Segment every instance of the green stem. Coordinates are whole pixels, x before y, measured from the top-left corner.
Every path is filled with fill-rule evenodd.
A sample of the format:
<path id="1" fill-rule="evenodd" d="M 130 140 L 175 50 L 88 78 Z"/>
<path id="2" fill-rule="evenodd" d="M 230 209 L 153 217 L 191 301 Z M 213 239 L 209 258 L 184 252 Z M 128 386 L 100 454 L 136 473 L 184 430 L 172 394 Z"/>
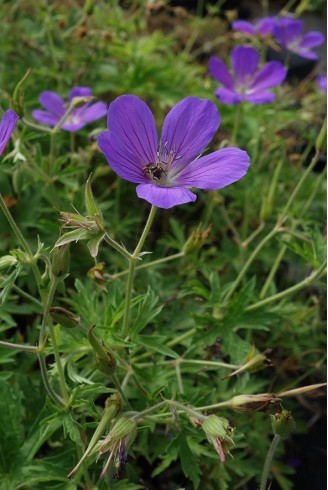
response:
<path id="1" fill-rule="evenodd" d="M 184 393 L 184 389 L 183 382 L 181 374 L 180 365 L 180 361 L 178 360 L 174 362 L 176 374 L 178 389 L 180 393 Z"/>
<path id="2" fill-rule="evenodd" d="M 306 169 L 297 184 L 282 212 L 282 216 L 286 220 L 288 211 L 289 211 L 294 200 L 299 191 L 307 177 L 312 171 L 316 164 L 319 158 L 320 154 L 320 153 L 317 149 L 316 152 L 310 164 Z"/>
<path id="3" fill-rule="evenodd" d="M 61 361 L 59 350 L 53 324 L 51 319 L 48 314 L 48 323 L 49 333 L 51 340 L 56 364 L 62 393 L 64 400 L 67 406 L 69 400 L 69 395 L 66 383 L 63 367 Z"/>
<path id="4" fill-rule="evenodd" d="M 32 302 L 40 308 L 42 308 L 42 303 L 37 299 L 33 296 L 23 290 L 19 287 L 13 283 L 12 288 L 14 290 L 23 297 L 28 300 Z"/>
<path id="5" fill-rule="evenodd" d="M 267 277 L 264 284 L 259 296 L 261 300 L 265 297 L 268 290 L 271 284 L 279 266 L 283 257 L 284 257 L 287 247 L 286 245 L 283 245 L 275 259 L 275 260 Z"/>
<path id="6" fill-rule="evenodd" d="M 131 255 L 124 247 L 119 244 L 109 236 L 109 235 L 105 230 L 104 240 L 113 248 L 120 253 L 126 258 L 129 260 L 131 259 Z"/>
<path id="7" fill-rule="evenodd" d="M 233 147 L 234 146 L 236 145 L 237 137 L 237 133 L 239 128 L 241 117 L 242 107 L 242 103 L 239 103 L 237 106 L 234 123 L 231 139 L 230 143 Z"/>
<path id="8" fill-rule="evenodd" d="M 4 341 L 0 341 L 0 347 L 3 347 L 11 349 L 20 350 L 31 353 L 38 353 L 38 349 L 36 346 L 32 346 L 24 344 L 17 344 Z"/>
<path id="9" fill-rule="evenodd" d="M 270 446 L 265 462 L 263 470 L 261 479 L 260 490 L 266 490 L 267 488 L 267 482 L 274 455 L 281 438 L 279 435 L 275 434 Z"/>
<path id="10" fill-rule="evenodd" d="M 0 207 L 9 223 L 19 242 L 26 254 L 28 259 L 37 284 L 40 291 L 40 288 L 42 281 L 41 275 L 36 263 L 35 264 L 35 259 L 31 250 L 29 246 L 22 233 L 17 225 L 5 203 L 0 192 Z"/>
<path id="11" fill-rule="evenodd" d="M 136 266 L 135 270 L 137 271 L 162 264 L 185 256 L 185 252 L 178 252 L 180 253 L 173 254 L 169 256 L 152 261 L 146 263 L 138 266 Z M 113 274 L 112 273 L 109 278 L 113 280 L 128 274 L 129 273 L 129 269 L 126 270 L 119 273 Z"/>
<path id="12" fill-rule="evenodd" d="M 227 368 L 233 370 L 235 370 L 241 367 L 240 365 L 227 364 L 227 363 L 216 361 L 199 360 L 193 359 L 188 359 L 180 358 L 177 362 L 180 364 L 188 364 L 201 365 L 206 367 L 221 368 Z M 151 367 L 165 365 L 171 365 L 176 363 L 176 361 L 166 360 L 161 361 L 141 363 L 137 365 L 138 368 Z"/>
<path id="13" fill-rule="evenodd" d="M 44 302 L 44 306 L 43 315 L 40 332 L 39 337 L 39 351 L 43 351 L 46 344 L 47 332 L 46 333 L 47 327 L 47 323 L 49 314 L 49 310 L 52 304 L 54 295 L 55 292 L 58 284 L 58 279 L 54 278 L 51 279 L 49 290 Z"/>
<path id="14" fill-rule="evenodd" d="M 269 297 L 262 300 L 252 305 L 246 307 L 244 311 L 252 311 L 261 307 L 266 304 L 280 300 L 284 298 L 301 290 L 309 285 L 313 281 L 320 276 L 325 269 L 327 264 L 325 260 L 325 263 L 321 265 L 319 269 L 318 269 L 309 276 L 299 283 L 287 289 Z"/>
<path id="15" fill-rule="evenodd" d="M 249 257 L 236 279 L 232 286 L 228 292 L 225 298 L 225 303 L 229 300 L 237 288 L 244 277 L 250 266 L 258 254 L 267 242 L 271 240 L 279 231 L 278 227 L 276 225 L 261 241 Z"/>
<path id="16" fill-rule="evenodd" d="M 122 329 L 122 333 L 123 337 L 127 336 L 129 324 L 129 318 L 133 285 L 134 283 L 134 277 L 136 265 L 136 261 L 140 258 L 140 253 L 150 229 L 156 213 L 157 208 L 153 205 L 141 236 L 133 254 L 129 258 L 129 269 L 126 289 L 125 304 L 124 315 Z"/>
<path id="17" fill-rule="evenodd" d="M 39 361 L 42 380 L 46 390 L 50 398 L 54 401 L 56 405 L 62 406 L 62 405 L 66 406 L 64 401 L 53 389 L 50 384 L 49 380 L 48 375 L 45 358 L 43 352 L 39 352 L 38 355 Z"/>
<path id="18" fill-rule="evenodd" d="M 111 375 L 113 383 L 115 387 L 121 396 L 124 402 L 129 409 L 131 409 L 131 406 L 129 402 L 122 389 L 117 377 L 115 373 L 114 373 Z"/>

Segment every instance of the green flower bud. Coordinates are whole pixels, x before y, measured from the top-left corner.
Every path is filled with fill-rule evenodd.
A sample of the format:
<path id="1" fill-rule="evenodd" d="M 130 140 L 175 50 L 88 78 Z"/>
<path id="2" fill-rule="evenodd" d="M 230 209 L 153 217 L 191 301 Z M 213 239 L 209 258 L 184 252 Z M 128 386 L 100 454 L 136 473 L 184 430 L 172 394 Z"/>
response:
<path id="1" fill-rule="evenodd" d="M 273 430 L 275 435 L 279 435 L 280 437 L 284 439 L 288 438 L 291 433 L 295 430 L 295 422 L 290 412 L 284 409 L 279 413 L 274 414 L 276 415 L 271 415 L 272 424 Z"/>
<path id="2" fill-rule="evenodd" d="M 88 215 L 96 220 L 99 230 L 103 230 L 104 229 L 104 225 L 103 218 L 101 211 L 98 206 L 94 198 L 91 187 L 90 180 L 90 176 L 86 183 L 85 190 L 85 205 Z"/>
<path id="3" fill-rule="evenodd" d="M 6 269 L 17 264 L 18 262 L 18 261 L 14 256 L 10 255 L 5 255 L 0 258 L 0 270 L 2 269 Z"/>
<path id="4" fill-rule="evenodd" d="M 52 265 L 52 272 L 55 277 L 60 278 L 66 275 L 69 271 L 69 263 L 70 259 L 69 250 L 69 244 L 65 244 L 57 247 L 54 250 Z"/>
<path id="5" fill-rule="evenodd" d="M 99 453 L 102 454 L 110 449 L 114 445 L 116 441 L 121 440 L 127 437 L 129 437 L 130 446 L 131 445 L 136 435 L 136 423 L 132 420 L 125 417 L 121 417 L 115 424 L 106 437 L 99 449 Z"/>
<path id="6" fill-rule="evenodd" d="M 66 309 L 61 307 L 52 307 L 49 309 L 49 313 L 53 320 L 57 323 L 59 323 L 62 327 L 69 328 L 73 328 L 79 325 L 80 317 L 76 316 L 72 313 Z"/>
<path id="7" fill-rule="evenodd" d="M 229 423 L 227 419 L 212 414 L 206 418 L 202 425 L 202 428 L 206 434 L 209 441 L 212 443 L 218 454 L 222 463 L 226 462 L 225 461 L 225 453 L 229 453 L 230 445 L 234 443 L 232 438 L 233 432 L 233 428 L 229 426 Z"/>
<path id="8" fill-rule="evenodd" d="M 201 231 L 200 226 L 199 226 L 192 232 L 190 236 L 187 240 L 183 247 L 182 251 L 185 255 L 190 254 L 196 251 L 201 248 L 201 247 L 208 237 L 211 231 L 211 226 L 208 227 L 205 231 Z"/>
<path id="9" fill-rule="evenodd" d="M 263 393 L 265 394 L 251 395 L 253 394 L 240 395 L 236 396 L 231 399 L 231 406 L 235 411 L 240 412 L 265 411 L 269 408 L 278 404 L 280 399 L 273 394 L 269 393 Z"/>
<path id="10" fill-rule="evenodd" d="M 110 350 L 107 346 L 101 344 L 98 338 L 94 335 L 93 330 L 96 326 L 94 324 L 88 331 L 88 338 L 91 345 L 93 349 L 97 366 L 100 371 L 106 374 L 111 375 L 113 374 L 116 366 L 116 361 L 113 355 Z"/>

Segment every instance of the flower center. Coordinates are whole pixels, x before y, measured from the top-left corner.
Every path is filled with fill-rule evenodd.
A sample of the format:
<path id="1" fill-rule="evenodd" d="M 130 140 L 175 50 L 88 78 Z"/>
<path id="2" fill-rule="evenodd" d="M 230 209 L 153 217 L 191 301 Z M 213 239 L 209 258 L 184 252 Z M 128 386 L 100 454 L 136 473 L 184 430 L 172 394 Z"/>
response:
<path id="1" fill-rule="evenodd" d="M 167 142 L 162 146 L 161 142 L 159 145 L 156 152 L 156 161 L 148 163 L 144 166 L 143 171 L 144 175 L 148 177 L 152 182 L 152 183 L 166 187 L 172 185 L 169 172 L 172 162 L 182 157 L 176 155 L 176 150 L 175 145 L 168 150 Z"/>

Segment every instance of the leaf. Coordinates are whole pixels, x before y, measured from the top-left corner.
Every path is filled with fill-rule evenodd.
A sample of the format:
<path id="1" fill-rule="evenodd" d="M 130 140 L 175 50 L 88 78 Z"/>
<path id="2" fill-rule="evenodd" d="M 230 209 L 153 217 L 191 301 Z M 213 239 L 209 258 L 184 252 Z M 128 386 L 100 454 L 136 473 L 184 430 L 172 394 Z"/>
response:
<path id="1" fill-rule="evenodd" d="M 138 298 L 140 301 L 138 304 L 138 310 L 136 316 L 134 317 L 131 329 L 131 334 L 132 338 L 137 333 L 143 330 L 162 310 L 163 306 L 156 306 L 158 302 L 158 298 L 152 290 L 148 288 L 147 292 L 143 295 Z"/>
<path id="2" fill-rule="evenodd" d="M 196 458 L 190 449 L 185 434 L 181 431 L 176 440 L 179 450 L 179 456 L 183 472 L 193 483 L 195 488 L 198 488 L 200 481 L 200 475 L 201 471 L 199 467 L 198 462 Z"/>
<path id="3" fill-rule="evenodd" d="M 159 336 L 153 335 L 150 336 L 142 335 L 137 337 L 135 340 L 138 340 L 141 344 L 150 349 L 160 353 L 166 356 L 177 359 L 179 356 L 177 353 L 168 347 L 164 345 L 164 341 L 167 339 L 163 336 Z"/>
<path id="4" fill-rule="evenodd" d="M 76 229 L 71 231 L 70 231 L 63 234 L 56 242 L 54 247 L 58 247 L 69 243 L 75 241 L 73 242 L 77 242 L 80 240 L 90 239 L 94 238 L 95 234 L 94 232 L 88 230 L 82 229 Z"/>
<path id="5" fill-rule="evenodd" d="M 0 288 L 2 288 L 2 290 L 0 293 L 0 306 L 2 306 L 6 300 L 7 296 L 15 282 L 21 270 L 21 265 L 18 264 L 16 267 L 9 276 L 7 276 L 5 280 L 3 280 L 0 284 Z"/>

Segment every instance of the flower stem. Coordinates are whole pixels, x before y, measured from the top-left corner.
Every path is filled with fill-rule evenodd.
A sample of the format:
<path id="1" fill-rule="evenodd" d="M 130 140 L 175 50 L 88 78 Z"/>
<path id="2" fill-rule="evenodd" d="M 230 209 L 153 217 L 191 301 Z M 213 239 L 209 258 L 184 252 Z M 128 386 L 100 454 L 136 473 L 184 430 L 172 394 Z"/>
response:
<path id="1" fill-rule="evenodd" d="M 267 455 L 266 458 L 263 470 L 261 479 L 260 490 L 266 490 L 267 486 L 267 482 L 274 455 L 281 438 L 279 435 L 275 434 L 272 441 Z"/>
<path id="2" fill-rule="evenodd" d="M 241 117 L 242 107 L 242 103 L 238 103 L 236 111 L 235 116 L 233 129 L 230 143 L 233 147 L 234 146 L 236 145 L 237 135 L 240 123 Z"/>
<path id="3" fill-rule="evenodd" d="M 129 269 L 126 290 L 125 303 L 125 307 L 123 321 L 122 331 L 123 337 L 127 336 L 129 324 L 129 317 L 133 284 L 134 282 L 134 278 L 136 265 L 136 261 L 140 258 L 139 256 L 153 221 L 156 213 L 157 208 L 152 205 L 150 213 L 138 243 L 133 253 L 129 258 Z"/>
<path id="4" fill-rule="evenodd" d="M 131 254 L 122 246 L 110 237 L 108 233 L 105 230 L 104 240 L 113 248 L 120 253 L 126 258 L 129 260 L 131 259 Z"/>
<path id="5" fill-rule="evenodd" d="M 3 347 L 11 349 L 19 350 L 31 353 L 38 353 L 38 348 L 35 346 L 28 345 L 24 344 L 17 344 L 4 341 L 0 341 L 0 347 Z"/>
<path id="6" fill-rule="evenodd" d="M 62 405 L 66 406 L 64 401 L 53 389 L 50 384 L 46 365 L 45 357 L 43 352 L 39 352 L 38 355 L 39 361 L 42 380 L 46 390 L 50 398 L 54 401 L 56 405 L 62 406 Z"/>

